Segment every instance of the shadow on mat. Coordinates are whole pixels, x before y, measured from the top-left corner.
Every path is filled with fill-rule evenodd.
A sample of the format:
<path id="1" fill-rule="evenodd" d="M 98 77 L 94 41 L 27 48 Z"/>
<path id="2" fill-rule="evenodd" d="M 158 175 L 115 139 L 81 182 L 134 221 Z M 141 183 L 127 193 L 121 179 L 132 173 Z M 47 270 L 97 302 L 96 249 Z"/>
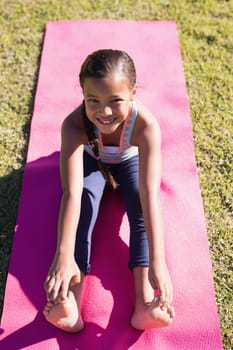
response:
<path id="1" fill-rule="evenodd" d="M 37 315 L 32 322 L 15 331 L 4 338 L 4 329 L 1 330 L 1 348 L 18 350 L 45 341 L 51 341 L 55 338 L 60 349 L 86 349 L 92 347 L 96 349 L 126 350 L 139 339 L 142 333 L 131 328 L 129 324 L 131 314 L 133 310 L 133 278 L 127 267 L 128 259 L 128 247 L 119 235 L 120 228 L 124 212 L 124 206 L 119 194 L 107 191 L 102 202 L 99 215 L 93 235 L 93 274 L 101 283 L 101 288 L 110 292 L 113 303 L 107 324 L 104 328 L 95 323 L 87 322 L 84 330 L 79 334 L 68 334 L 58 330 L 46 322 L 41 312 L 46 301 L 43 283 L 54 255 L 56 243 L 57 220 L 61 195 L 61 189 L 59 173 L 59 152 L 47 156 L 27 164 L 24 174 L 20 205 L 9 273 L 16 277 L 22 289 L 26 296 L 38 311 Z M 101 254 L 101 245 L 105 244 L 105 254 Z M 85 319 L 85 293 L 83 306 Z M 50 348 L 56 348 L 54 341 Z"/>

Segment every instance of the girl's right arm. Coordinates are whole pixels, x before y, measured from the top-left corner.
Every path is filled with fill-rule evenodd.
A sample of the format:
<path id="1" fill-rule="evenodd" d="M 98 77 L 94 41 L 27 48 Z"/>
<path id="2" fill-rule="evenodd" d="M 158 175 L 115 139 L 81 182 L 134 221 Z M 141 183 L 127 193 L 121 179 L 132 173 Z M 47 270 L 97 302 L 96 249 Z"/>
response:
<path id="1" fill-rule="evenodd" d="M 63 121 L 62 132 L 62 142 L 60 158 L 60 169 L 63 193 L 61 201 L 58 224 L 58 230 L 57 247 L 54 259 L 47 276 L 45 283 L 45 287 L 48 300 L 61 302 L 66 299 L 70 283 L 73 277 L 80 278 L 80 272 L 74 258 L 75 241 L 76 237 L 76 231 L 79 219 L 81 200 L 83 185 L 83 146 L 85 135 L 81 121 L 78 122 L 78 110 Z"/>

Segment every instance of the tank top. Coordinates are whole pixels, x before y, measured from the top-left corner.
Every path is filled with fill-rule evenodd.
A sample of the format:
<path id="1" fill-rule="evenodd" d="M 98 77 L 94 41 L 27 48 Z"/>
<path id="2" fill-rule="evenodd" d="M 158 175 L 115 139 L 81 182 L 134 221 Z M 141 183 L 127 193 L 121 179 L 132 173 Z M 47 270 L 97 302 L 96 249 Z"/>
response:
<path id="1" fill-rule="evenodd" d="M 138 155 L 138 146 L 132 146 L 130 142 L 131 142 L 131 138 L 135 125 L 138 112 L 137 108 L 137 104 L 133 101 L 131 109 L 125 121 L 124 122 L 120 138 L 120 146 L 104 146 L 102 140 L 100 131 L 96 127 L 96 135 L 99 140 L 99 155 L 102 162 L 110 164 L 115 164 L 120 163 L 134 156 Z M 90 145 L 84 145 L 84 150 L 93 157 L 96 158 L 94 154 Z"/>

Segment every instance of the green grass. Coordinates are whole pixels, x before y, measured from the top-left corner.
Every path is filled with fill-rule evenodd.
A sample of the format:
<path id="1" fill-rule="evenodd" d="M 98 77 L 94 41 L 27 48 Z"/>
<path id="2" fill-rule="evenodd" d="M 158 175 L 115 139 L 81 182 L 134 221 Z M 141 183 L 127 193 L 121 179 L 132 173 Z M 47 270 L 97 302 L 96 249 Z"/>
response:
<path id="1" fill-rule="evenodd" d="M 1 137 L 0 150 L 0 191 L 1 195 L 0 208 L 0 302 L 2 306 L 6 278 L 18 205 L 29 134 L 30 122 L 33 110 L 33 101 L 46 22 L 50 20 L 81 19 L 95 19 L 176 20 L 179 32 L 193 124 L 196 156 L 205 211 L 213 269 L 217 303 L 220 319 L 224 346 L 226 350 L 233 348 L 232 320 L 232 288 L 233 284 L 232 263 L 232 242 L 231 235 L 233 230 L 232 197 L 233 151 L 233 114 L 232 110 L 233 92 L 233 1 L 202 0 L 152 1 L 144 0 L 140 1 L 124 0 L 120 1 L 54 0 L 0 0 L 0 43 L 1 47 L 0 60 L 0 93 L 1 107 L 0 130 Z"/>

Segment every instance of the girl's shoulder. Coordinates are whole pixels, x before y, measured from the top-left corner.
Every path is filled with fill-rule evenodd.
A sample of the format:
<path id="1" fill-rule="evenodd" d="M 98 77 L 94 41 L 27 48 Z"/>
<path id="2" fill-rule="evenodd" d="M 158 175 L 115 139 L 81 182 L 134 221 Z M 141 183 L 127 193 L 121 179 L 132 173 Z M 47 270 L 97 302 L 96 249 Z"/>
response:
<path id="1" fill-rule="evenodd" d="M 137 107 L 138 113 L 137 112 L 137 117 L 133 138 L 136 144 L 137 143 L 140 138 L 148 136 L 149 137 L 156 137 L 156 138 L 160 137 L 160 127 L 157 119 L 156 118 L 148 108 L 143 104 L 140 101 L 136 100 Z"/>
<path id="2" fill-rule="evenodd" d="M 138 119 L 141 123 L 145 125 L 145 126 L 154 124 L 157 125 L 158 125 L 158 122 L 156 118 L 149 109 L 149 108 L 144 105 L 141 101 L 137 100 L 136 101 L 138 113 Z"/>
<path id="3" fill-rule="evenodd" d="M 62 137 L 74 142 L 78 144 L 84 144 L 87 142 L 87 138 L 83 120 L 82 111 L 82 105 L 80 105 L 65 118 L 62 124 Z"/>

